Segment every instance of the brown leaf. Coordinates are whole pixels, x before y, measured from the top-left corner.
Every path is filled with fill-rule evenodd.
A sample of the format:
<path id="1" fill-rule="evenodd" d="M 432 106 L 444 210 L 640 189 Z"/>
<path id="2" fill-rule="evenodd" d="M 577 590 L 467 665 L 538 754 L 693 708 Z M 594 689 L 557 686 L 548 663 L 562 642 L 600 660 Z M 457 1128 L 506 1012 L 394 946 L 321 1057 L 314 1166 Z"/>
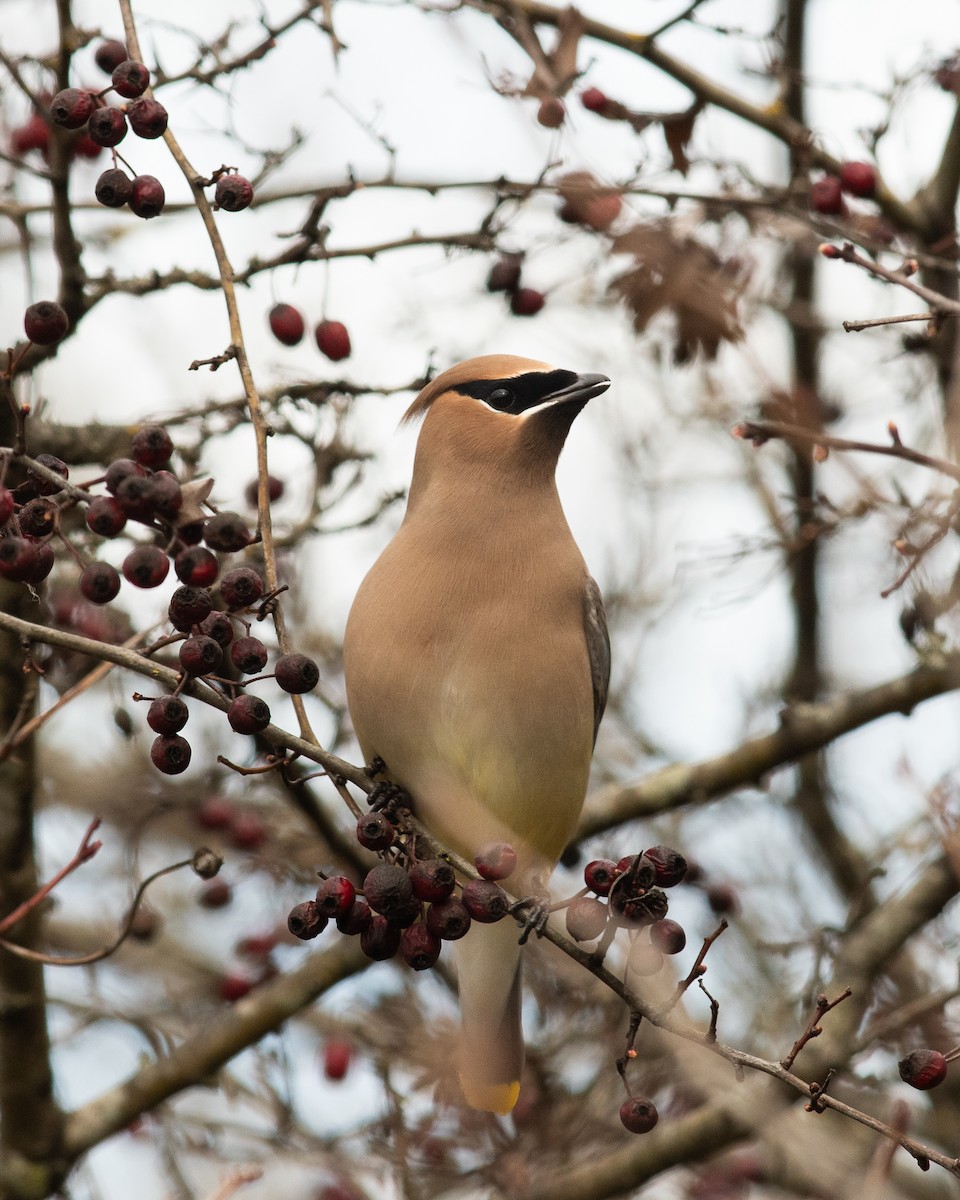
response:
<path id="1" fill-rule="evenodd" d="M 577 9 L 570 7 L 561 12 L 557 20 L 559 35 L 557 42 L 549 58 L 556 79 L 561 89 L 561 95 L 566 92 L 578 76 L 577 55 L 580 40 L 585 28 L 584 18 Z"/>
<path id="2" fill-rule="evenodd" d="M 545 52 L 532 24 L 526 17 L 503 19 L 499 21 L 531 58 L 535 69 L 523 90 L 522 95 L 543 99 L 550 97 L 559 98 L 566 94 L 578 76 L 577 57 L 579 41 L 584 31 L 585 21 L 577 9 L 571 7 L 562 11 L 556 21 L 559 32 L 556 44 L 550 53 Z"/>
<path id="3" fill-rule="evenodd" d="M 698 100 L 689 110 L 678 114 L 664 115 L 661 119 L 665 140 L 673 161 L 673 168 L 685 176 L 691 164 L 686 153 L 686 149 L 692 135 L 696 119 L 704 106 Z"/>

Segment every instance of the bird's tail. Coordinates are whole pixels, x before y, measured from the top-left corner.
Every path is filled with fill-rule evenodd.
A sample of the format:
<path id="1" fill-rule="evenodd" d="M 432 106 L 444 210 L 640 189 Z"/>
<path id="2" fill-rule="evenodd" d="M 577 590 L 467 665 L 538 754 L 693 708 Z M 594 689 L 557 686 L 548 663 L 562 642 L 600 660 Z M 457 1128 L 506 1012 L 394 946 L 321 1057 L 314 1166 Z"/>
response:
<path id="1" fill-rule="evenodd" d="M 517 1100 L 524 1054 L 521 1024 L 521 960 L 517 926 L 508 919 L 495 924 L 473 924 L 466 937 L 457 943 L 457 956 L 462 1030 L 459 1063 L 460 1082 L 466 1100 L 472 1107 L 505 1115 L 511 1111 Z"/>

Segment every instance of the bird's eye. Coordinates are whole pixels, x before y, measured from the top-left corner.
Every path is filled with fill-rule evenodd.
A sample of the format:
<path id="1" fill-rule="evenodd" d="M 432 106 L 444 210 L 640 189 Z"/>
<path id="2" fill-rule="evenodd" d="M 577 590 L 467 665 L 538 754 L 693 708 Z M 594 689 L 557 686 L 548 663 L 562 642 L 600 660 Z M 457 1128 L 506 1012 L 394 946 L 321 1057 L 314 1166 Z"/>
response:
<path id="1" fill-rule="evenodd" d="M 497 388 L 490 393 L 486 398 L 488 404 L 492 407 L 500 411 L 504 411 L 512 405 L 514 401 L 514 396 L 511 390 L 506 388 Z"/>

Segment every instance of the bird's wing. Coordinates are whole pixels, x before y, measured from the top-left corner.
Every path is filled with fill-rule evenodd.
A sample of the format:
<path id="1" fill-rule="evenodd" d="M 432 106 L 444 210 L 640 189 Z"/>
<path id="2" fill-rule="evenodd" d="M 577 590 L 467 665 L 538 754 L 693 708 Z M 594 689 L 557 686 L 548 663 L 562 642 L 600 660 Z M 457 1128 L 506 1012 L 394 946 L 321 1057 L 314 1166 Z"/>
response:
<path id="1" fill-rule="evenodd" d="M 584 592 L 583 621 L 591 673 L 594 711 L 594 742 L 606 706 L 611 664 L 610 642 L 602 597 L 599 587 L 593 578 L 588 576 Z"/>

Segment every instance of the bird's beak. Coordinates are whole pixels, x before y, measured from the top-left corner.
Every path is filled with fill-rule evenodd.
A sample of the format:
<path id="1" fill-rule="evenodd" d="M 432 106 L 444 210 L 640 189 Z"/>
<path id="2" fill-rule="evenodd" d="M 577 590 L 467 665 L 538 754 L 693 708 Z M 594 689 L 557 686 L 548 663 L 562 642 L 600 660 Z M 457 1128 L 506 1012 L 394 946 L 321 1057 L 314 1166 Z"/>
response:
<path id="1" fill-rule="evenodd" d="M 607 390 L 611 382 L 609 378 L 601 374 L 591 374 L 578 374 L 574 383 L 544 397 L 544 403 L 552 405 L 559 405 L 571 402 L 577 402 L 582 405 L 594 397 Z"/>

